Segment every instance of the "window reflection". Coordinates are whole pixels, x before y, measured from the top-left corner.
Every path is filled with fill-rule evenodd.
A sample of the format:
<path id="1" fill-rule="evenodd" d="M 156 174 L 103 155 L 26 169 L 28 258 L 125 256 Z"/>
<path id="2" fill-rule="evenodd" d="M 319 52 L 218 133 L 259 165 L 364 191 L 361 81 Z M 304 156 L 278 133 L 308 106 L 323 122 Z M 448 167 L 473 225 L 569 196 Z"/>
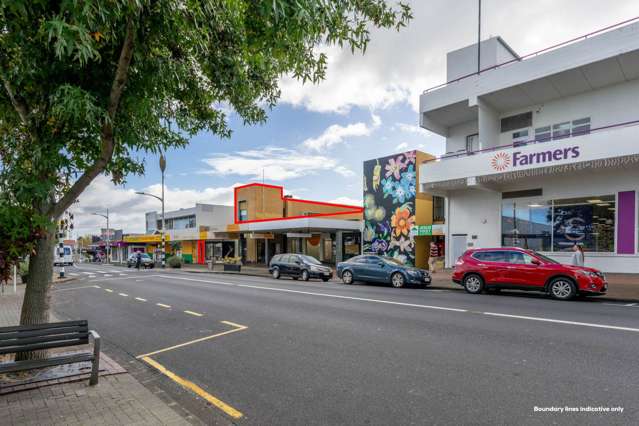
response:
<path id="1" fill-rule="evenodd" d="M 510 201 L 502 203 L 502 245 L 518 247 L 540 251 L 550 251 L 551 247 L 552 217 L 552 208 L 545 202 L 536 202 L 517 200 L 519 201 Z"/>

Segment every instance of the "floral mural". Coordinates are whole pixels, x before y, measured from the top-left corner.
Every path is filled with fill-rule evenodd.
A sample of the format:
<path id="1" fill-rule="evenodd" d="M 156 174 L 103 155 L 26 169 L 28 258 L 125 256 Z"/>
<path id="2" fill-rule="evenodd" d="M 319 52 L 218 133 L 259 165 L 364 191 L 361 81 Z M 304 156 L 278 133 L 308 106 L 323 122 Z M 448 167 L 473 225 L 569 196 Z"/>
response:
<path id="1" fill-rule="evenodd" d="M 414 265 L 415 257 L 415 241 L 410 231 L 415 222 L 415 200 L 417 180 L 416 175 L 416 150 L 364 162 L 364 214 L 365 218 L 364 239 L 364 252 L 384 255 L 393 257 L 409 265 Z"/>

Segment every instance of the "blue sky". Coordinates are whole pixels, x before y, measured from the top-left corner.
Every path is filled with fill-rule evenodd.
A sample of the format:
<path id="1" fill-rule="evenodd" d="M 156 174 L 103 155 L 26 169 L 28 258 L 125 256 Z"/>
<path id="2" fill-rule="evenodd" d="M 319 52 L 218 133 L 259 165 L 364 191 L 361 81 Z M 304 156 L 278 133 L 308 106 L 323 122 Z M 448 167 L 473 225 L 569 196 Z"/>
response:
<path id="1" fill-rule="evenodd" d="M 409 2 L 413 8 L 414 18 L 409 27 L 400 32 L 375 30 L 365 56 L 355 55 L 334 47 L 321 47 L 328 56 L 327 80 L 317 86 L 303 85 L 287 76 L 281 78 L 282 98 L 265 125 L 245 127 L 232 113 L 229 118 L 233 136 L 225 141 L 206 133 L 195 135 L 187 149 L 167 152 L 167 209 L 188 208 L 197 202 L 231 204 L 233 185 L 261 180 L 263 168 L 266 183 L 281 184 L 296 197 L 329 201 L 361 203 L 362 161 L 409 149 L 417 149 L 439 155 L 444 151 L 444 139 L 418 127 L 418 95 L 425 89 L 445 81 L 446 53 L 476 42 L 477 0 L 414 0 Z M 483 0 L 482 20 L 483 38 L 500 34 L 516 52 L 522 55 L 639 15 L 639 3 L 629 0 L 603 2 L 596 0 L 540 0 L 534 3 L 522 0 Z M 135 195 L 135 191 L 160 192 L 160 178 L 156 156 L 145 157 L 147 170 L 144 177 L 130 176 L 125 186 L 114 187 L 105 177 L 98 177 L 81 197 L 74 209 L 77 234 L 96 233 L 104 222 L 90 213 L 109 208 L 113 227 L 122 228 L 127 232 L 144 232 L 144 212 L 159 209 L 159 203 L 152 198 Z"/>

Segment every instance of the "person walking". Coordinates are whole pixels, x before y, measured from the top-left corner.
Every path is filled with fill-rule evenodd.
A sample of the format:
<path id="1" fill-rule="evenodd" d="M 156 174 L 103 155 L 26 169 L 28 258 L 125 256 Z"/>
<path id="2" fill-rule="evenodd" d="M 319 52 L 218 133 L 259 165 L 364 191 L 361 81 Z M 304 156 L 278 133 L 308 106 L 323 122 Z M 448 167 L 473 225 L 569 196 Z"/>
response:
<path id="1" fill-rule="evenodd" d="M 436 263 L 439 256 L 439 249 L 437 245 L 434 241 L 431 241 L 430 243 L 429 260 L 428 258 L 429 271 L 432 273 L 436 273 Z"/>
<path id="2" fill-rule="evenodd" d="M 137 252 L 136 258 L 136 262 L 135 266 L 137 270 L 139 270 L 141 265 L 141 259 L 142 257 L 140 252 Z"/>
<path id="3" fill-rule="evenodd" d="M 584 266 L 584 253 L 583 248 L 581 245 L 575 244 L 573 247 L 573 254 L 571 260 L 571 264 L 575 266 Z"/>

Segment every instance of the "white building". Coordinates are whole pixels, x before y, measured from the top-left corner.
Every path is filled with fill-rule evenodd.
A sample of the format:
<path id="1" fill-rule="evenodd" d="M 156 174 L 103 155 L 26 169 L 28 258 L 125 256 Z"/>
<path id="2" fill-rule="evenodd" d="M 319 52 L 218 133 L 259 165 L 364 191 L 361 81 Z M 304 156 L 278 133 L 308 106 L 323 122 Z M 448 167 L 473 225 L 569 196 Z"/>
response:
<path id="1" fill-rule="evenodd" d="M 477 73 L 477 45 L 471 46 L 447 54 L 447 84 L 425 91 L 420 98 L 420 126 L 446 137 L 446 155 L 420 166 L 420 191 L 446 197 L 446 265 L 451 266 L 463 251 L 471 247 L 521 246 L 533 249 L 566 263 L 574 243 L 582 244 L 586 251 L 586 264 L 610 272 L 639 272 L 637 201 L 639 186 L 639 22 L 521 58 L 498 36 L 481 43 L 482 71 Z"/>

